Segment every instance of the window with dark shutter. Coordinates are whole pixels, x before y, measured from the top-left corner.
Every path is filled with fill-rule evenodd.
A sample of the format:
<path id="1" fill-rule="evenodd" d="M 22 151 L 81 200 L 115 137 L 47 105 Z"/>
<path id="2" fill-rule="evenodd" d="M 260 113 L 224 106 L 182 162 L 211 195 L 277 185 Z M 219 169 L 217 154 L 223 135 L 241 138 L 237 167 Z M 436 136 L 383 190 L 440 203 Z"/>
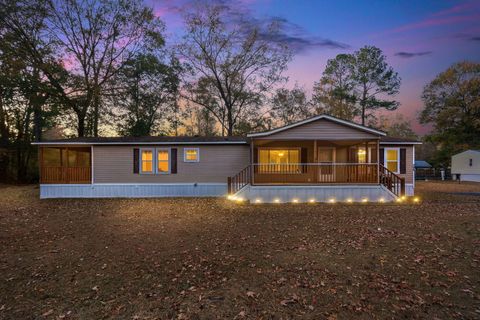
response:
<path id="1" fill-rule="evenodd" d="M 134 148 L 133 151 L 133 172 L 134 174 L 138 174 L 139 172 L 139 150 L 138 148 Z"/>
<path id="2" fill-rule="evenodd" d="M 384 148 L 379 148 L 379 163 L 384 166 L 385 166 L 384 155 Z"/>
<path id="3" fill-rule="evenodd" d="M 172 148 L 171 151 L 171 170 L 170 174 L 177 174 L 177 148 Z"/>
<path id="4" fill-rule="evenodd" d="M 405 174 L 406 172 L 406 149 L 404 148 L 400 148 L 400 174 Z"/>

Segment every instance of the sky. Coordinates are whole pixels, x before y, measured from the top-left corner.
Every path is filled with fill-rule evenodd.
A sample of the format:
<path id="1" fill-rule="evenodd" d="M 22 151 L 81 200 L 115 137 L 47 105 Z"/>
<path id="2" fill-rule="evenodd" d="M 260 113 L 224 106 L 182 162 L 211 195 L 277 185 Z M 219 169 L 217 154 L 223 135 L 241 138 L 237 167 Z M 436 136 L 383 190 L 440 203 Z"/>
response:
<path id="1" fill-rule="evenodd" d="M 465 60 L 480 62 L 480 1 L 445 1 L 437 0 L 405 1 L 371 0 L 367 1 L 319 0 L 238 0 L 230 1 L 231 5 L 237 5 L 258 20 L 267 20 L 276 19 L 284 22 L 284 37 L 295 49 L 294 58 L 289 64 L 286 74 L 289 78 L 288 86 L 300 85 L 310 93 L 314 82 L 319 80 L 328 60 L 341 53 L 351 53 L 366 45 L 374 45 L 383 50 L 388 62 L 401 77 L 402 83 L 399 94 L 394 98 L 400 102 L 400 108 L 386 115 L 398 113 L 411 120 L 413 130 L 422 135 L 428 133 L 431 127 L 420 125 L 417 120 L 418 114 L 423 106 L 421 98 L 423 87 L 454 63 Z M 180 11 L 191 3 L 186 0 L 146 0 L 154 8 L 154 12 L 166 23 L 166 32 L 171 42 L 181 36 L 183 27 Z"/>

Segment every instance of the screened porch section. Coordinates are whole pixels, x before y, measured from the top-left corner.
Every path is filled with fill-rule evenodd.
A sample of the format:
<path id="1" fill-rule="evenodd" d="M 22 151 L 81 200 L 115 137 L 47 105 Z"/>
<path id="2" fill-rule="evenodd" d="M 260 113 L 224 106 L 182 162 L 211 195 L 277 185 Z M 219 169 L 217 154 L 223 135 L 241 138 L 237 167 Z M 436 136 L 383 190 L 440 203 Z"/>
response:
<path id="1" fill-rule="evenodd" d="M 40 178 L 40 184 L 87 184 L 91 183 L 91 147 L 41 147 L 39 156 Z"/>

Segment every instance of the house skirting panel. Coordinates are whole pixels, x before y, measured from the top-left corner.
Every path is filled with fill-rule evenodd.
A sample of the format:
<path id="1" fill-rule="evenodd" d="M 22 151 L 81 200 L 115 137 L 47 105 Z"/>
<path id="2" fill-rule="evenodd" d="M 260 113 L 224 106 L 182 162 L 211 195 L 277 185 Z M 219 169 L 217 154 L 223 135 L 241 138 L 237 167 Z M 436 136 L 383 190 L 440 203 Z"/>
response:
<path id="1" fill-rule="evenodd" d="M 364 202 L 362 201 L 375 202 L 381 201 L 390 202 L 396 200 L 396 196 L 382 185 L 350 185 L 306 186 L 252 186 L 248 185 L 235 194 L 235 197 L 253 202 L 272 203 L 299 202 L 307 202 L 311 201 L 320 202 L 331 202 L 329 201 L 342 202 L 350 201 L 355 202 Z"/>
<path id="2" fill-rule="evenodd" d="M 460 177 L 460 181 L 465 181 L 480 182 L 480 174 L 461 174 Z M 452 176 L 455 180 L 455 174 L 452 174 Z"/>
<path id="3" fill-rule="evenodd" d="M 227 193 L 227 184 L 221 183 L 176 183 L 172 184 L 40 184 L 40 198 L 44 199 L 49 198 L 132 198 L 155 197 L 214 197 L 225 196 Z"/>

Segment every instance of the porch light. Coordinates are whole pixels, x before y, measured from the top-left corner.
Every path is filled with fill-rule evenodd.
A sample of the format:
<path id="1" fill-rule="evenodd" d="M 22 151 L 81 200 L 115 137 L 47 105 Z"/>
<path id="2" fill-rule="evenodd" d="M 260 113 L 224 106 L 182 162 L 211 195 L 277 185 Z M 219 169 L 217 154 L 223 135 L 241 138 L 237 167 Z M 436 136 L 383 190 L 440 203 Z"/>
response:
<path id="1" fill-rule="evenodd" d="M 346 201 L 348 203 L 352 203 L 353 201 L 353 199 L 351 198 L 347 198 Z"/>

